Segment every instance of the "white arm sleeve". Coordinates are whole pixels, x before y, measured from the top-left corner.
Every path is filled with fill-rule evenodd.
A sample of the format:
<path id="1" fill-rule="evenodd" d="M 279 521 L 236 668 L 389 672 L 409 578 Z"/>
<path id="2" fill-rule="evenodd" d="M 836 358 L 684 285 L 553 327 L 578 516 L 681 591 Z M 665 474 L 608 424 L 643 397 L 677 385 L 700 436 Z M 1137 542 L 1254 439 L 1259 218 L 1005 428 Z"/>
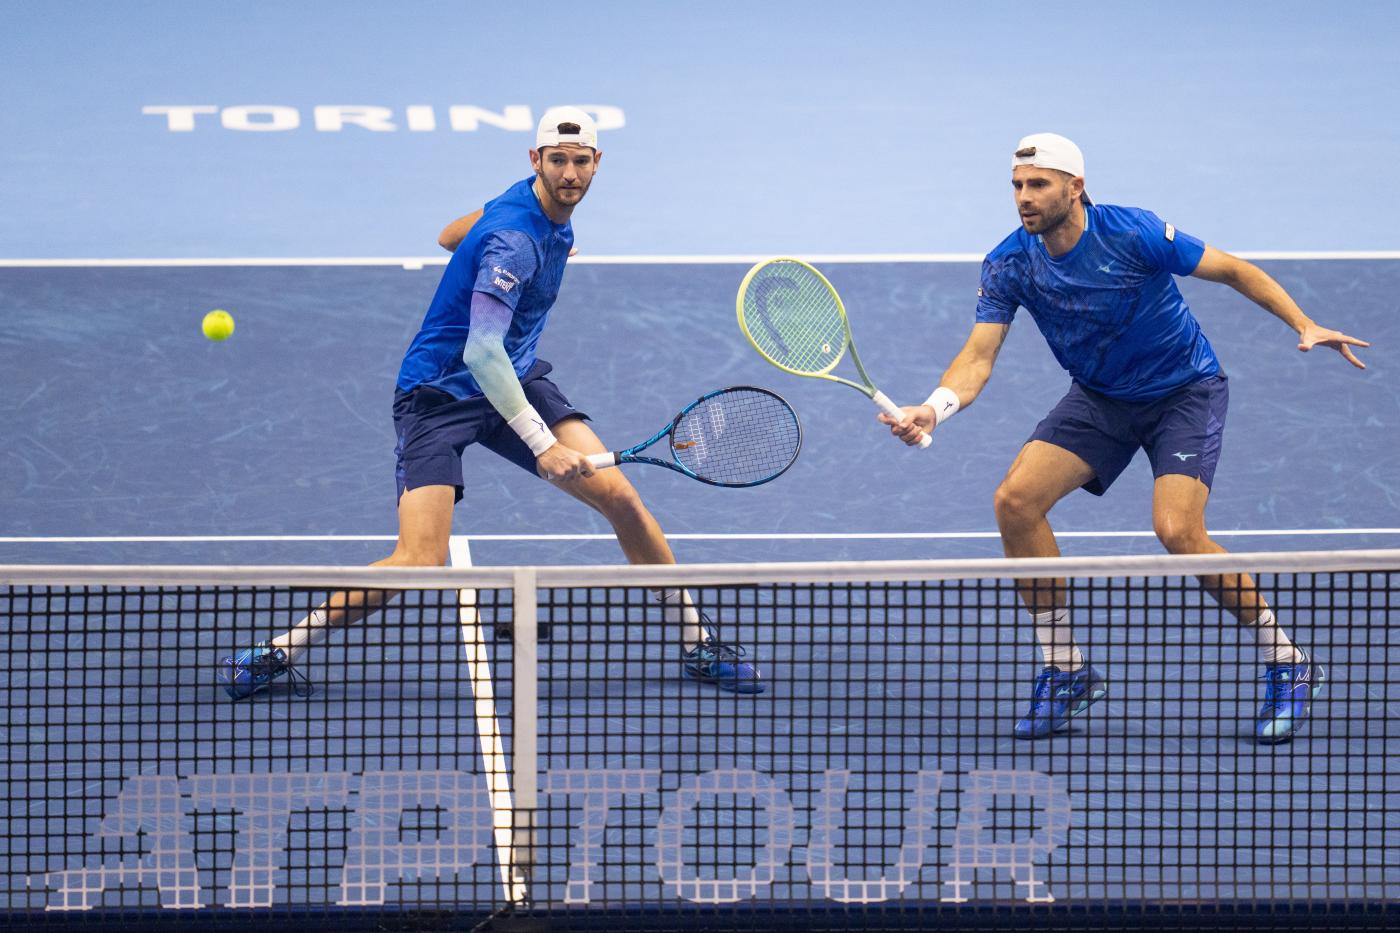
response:
<path id="1" fill-rule="evenodd" d="M 528 404 L 521 385 L 503 343 L 513 317 L 513 311 L 508 305 L 493 296 L 480 292 L 473 292 L 470 309 L 470 329 L 463 353 L 463 361 L 488 400 L 501 416 L 509 422 L 527 408 Z"/>

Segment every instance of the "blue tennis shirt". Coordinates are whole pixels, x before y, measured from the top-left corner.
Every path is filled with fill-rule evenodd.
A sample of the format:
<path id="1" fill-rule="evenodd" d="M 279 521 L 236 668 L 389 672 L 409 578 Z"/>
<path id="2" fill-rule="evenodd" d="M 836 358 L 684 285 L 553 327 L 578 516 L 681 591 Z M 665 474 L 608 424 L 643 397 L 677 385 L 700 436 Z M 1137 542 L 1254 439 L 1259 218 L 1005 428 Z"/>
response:
<path id="1" fill-rule="evenodd" d="M 419 331 L 406 352 L 396 384 L 404 392 L 420 385 L 434 386 L 462 400 L 483 394 L 461 358 L 469 332 L 471 295 L 478 290 L 505 302 L 515 312 L 503 342 L 517 376 L 522 378 L 537 361 L 536 347 L 559 289 L 573 238 L 571 223 L 554 224 L 543 211 L 532 189 L 535 176 L 522 180 L 485 205 L 483 214 L 451 257 Z"/>
<path id="2" fill-rule="evenodd" d="M 1039 237 L 1018 229 L 987 255 L 983 263 L 976 314 L 978 323 L 1010 324 L 1019 306 L 1028 309 L 1059 363 L 1084 387 L 1119 400 L 1140 401 L 1159 399 L 1188 384 L 1220 373 L 1219 361 L 1171 276 L 1192 274 L 1206 249 L 1202 241 L 1177 230 L 1148 210 L 1108 205 L 1085 206 L 1087 228 L 1074 248 L 1060 257 L 1050 257 Z"/>

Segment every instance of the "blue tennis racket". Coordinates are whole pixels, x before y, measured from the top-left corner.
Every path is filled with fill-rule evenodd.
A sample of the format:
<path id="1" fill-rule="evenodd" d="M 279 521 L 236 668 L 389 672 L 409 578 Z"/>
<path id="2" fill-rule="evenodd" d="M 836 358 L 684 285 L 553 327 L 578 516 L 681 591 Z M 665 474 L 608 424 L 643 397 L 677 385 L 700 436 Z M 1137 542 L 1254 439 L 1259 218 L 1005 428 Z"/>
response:
<path id="1" fill-rule="evenodd" d="M 773 391 L 749 386 L 737 386 L 710 392 L 688 405 L 663 429 L 644 442 L 622 451 L 588 455 L 588 459 L 594 470 L 626 463 L 644 463 L 665 467 L 705 483 L 725 487 L 751 487 L 776 479 L 792 465 L 801 449 L 802 429 L 794 409 Z M 665 439 L 668 443 L 671 460 L 641 455 L 643 451 Z"/>

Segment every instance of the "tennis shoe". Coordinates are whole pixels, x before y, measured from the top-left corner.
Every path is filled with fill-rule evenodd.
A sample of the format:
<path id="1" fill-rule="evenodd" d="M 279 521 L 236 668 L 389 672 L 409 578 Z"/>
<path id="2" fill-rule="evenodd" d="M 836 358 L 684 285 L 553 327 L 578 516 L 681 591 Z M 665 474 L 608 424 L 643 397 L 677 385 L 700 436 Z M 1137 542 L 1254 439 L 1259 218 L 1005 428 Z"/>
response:
<path id="1" fill-rule="evenodd" d="M 257 692 L 267 689 L 273 680 L 285 674 L 289 676 L 294 694 L 303 698 L 311 696 L 314 689 L 308 678 L 293 667 L 283 649 L 274 647 L 267 642 L 261 642 L 230 657 L 224 657 L 220 663 L 219 678 L 229 696 L 236 700 L 248 697 Z"/>
<path id="2" fill-rule="evenodd" d="M 743 647 L 730 645 L 720 642 L 712 630 L 707 629 L 705 640 L 682 654 L 683 672 L 686 677 L 715 685 L 720 689 L 735 693 L 752 694 L 763 693 L 766 689 L 756 668 L 749 662 L 742 660 L 747 652 Z"/>
<path id="3" fill-rule="evenodd" d="M 1265 680 L 1265 696 L 1255 721 L 1255 738 L 1262 744 L 1278 744 L 1289 740 L 1303 727 L 1310 715 L 1312 702 L 1320 693 L 1326 678 L 1322 667 L 1304 656 L 1298 664 L 1268 665 L 1261 679 Z"/>
<path id="4" fill-rule="evenodd" d="M 1107 681 L 1094 669 L 1086 664 L 1075 672 L 1065 672 L 1054 666 L 1046 666 L 1035 679 L 1030 708 L 1026 716 L 1016 722 L 1014 728 L 1014 736 L 1021 739 L 1039 739 L 1067 729 L 1071 718 L 1084 712 L 1091 705 L 1107 695 Z"/>

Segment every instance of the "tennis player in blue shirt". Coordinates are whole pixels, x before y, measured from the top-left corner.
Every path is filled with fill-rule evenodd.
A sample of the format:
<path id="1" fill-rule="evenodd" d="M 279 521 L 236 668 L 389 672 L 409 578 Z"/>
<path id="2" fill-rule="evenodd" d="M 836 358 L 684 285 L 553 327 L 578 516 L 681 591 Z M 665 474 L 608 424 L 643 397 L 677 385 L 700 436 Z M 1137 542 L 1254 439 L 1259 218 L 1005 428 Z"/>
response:
<path id="1" fill-rule="evenodd" d="M 880 416 L 909 445 L 973 402 L 986 383 L 1018 307 L 1026 308 L 1073 381 L 1069 391 L 1032 433 L 995 494 L 995 513 L 1007 557 L 1051 557 L 1060 555 L 1047 515 L 1056 502 L 1079 487 L 1101 496 L 1141 448 L 1154 468 L 1153 528 L 1165 548 L 1176 555 L 1225 552 L 1206 532 L 1204 513 L 1221 447 L 1228 397 L 1227 376 L 1172 278 L 1181 274 L 1227 284 L 1298 332 L 1300 351 L 1329 346 L 1358 368 L 1365 368 L 1350 348 L 1369 344 L 1314 323 L 1276 281 L 1257 267 L 1203 243 L 1143 209 L 1093 204 L 1085 192 L 1083 155 L 1073 141 L 1046 132 L 1022 138 L 1012 158 L 1012 183 L 1021 226 L 984 258 L 973 332 L 924 405 L 905 408 L 904 422 Z M 1264 700 L 1253 725 L 1261 743 L 1285 742 L 1302 727 L 1324 679 L 1324 669 L 1293 644 L 1248 574 L 1200 577 L 1203 587 L 1255 636 L 1265 668 Z M 1019 738 L 1039 738 L 1066 729 L 1070 719 L 1106 695 L 1106 680 L 1086 661 L 1074 640 L 1061 580 L 1022 581 L 1019 596 L 1031 615 L 1045 664 L 1034 684 L 1029 712 L 1013 728 Z"/>
<path id="2" fill-rule="evenodd" d="M 408 348 L 398 376 L 393 409 L 396 437 L 399 534 L 395 551 L 375 566 L 439 566 L 447 563 L 453 510 L 466 485 L 461 460 L 465 448 L 476 443 L 546 480 L 603 515 L 611 523 L 625 556 L 631 563 L 670 564 L 675 560 L 661 529 L 625 476 L 617 470 L 592 471 L 586 456 L 608 450 L 548 375 L 552 365 L 537 358 L 536 348 L 557 295 L 573 244 L 572 213 L 589 189 L 602 156 L 593 119 L 580 108 L 562 107 L 549 109 L 541 118 L 530 158 L 534 172 L 480 210 L 448 225 L 439 241 L 453 253 L 419 331 Z M 334 628 L 350 625 L 379 606 L 364 594 L 338 594 L 289 631 L 223 660 L 220 676 L 228 693 L 237 700 L 265 688 L 274 679 L 290 672 L 298 688 L 306 681 L 293 667 L 303 653 Z M 764 689 L 755 666 L 741 659 L 745 650 L 721 642 L 682 589 L 657 592 L 666 622 L 674 627 L 685 675 L 735 693 L 761 693 Z"/>

